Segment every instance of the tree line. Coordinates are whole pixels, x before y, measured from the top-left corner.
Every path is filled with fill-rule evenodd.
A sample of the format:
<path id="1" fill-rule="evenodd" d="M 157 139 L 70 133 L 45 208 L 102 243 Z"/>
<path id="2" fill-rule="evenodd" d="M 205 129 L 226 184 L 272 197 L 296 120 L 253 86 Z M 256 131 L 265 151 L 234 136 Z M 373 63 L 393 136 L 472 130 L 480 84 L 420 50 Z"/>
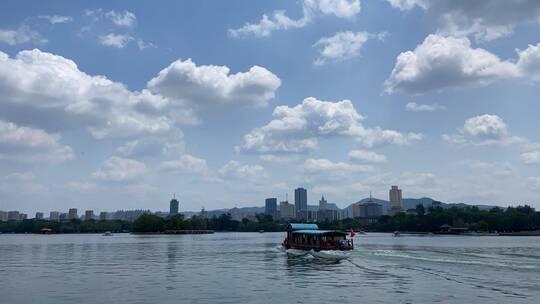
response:
<path id="1" fill-rule="evenodd" d="M 540 212 L 529 206 L 508 207 L 507 209 L 495 208 L 488 210 L 481 210 L 477 207 L 457 208 L 451 208 L 431 207 L 426 210 L 421 204 L 416 207 L 416 214 L 399 213 L 394 216 L 381 216 L 376 223 L 367 223 L 361 219 L 345 219 L 337 221 L 324 221 L 318 223 L 320 229 L 345 230 L 353 229 L 358 230 L 362 229 L 374 232 L 411 231 L 412 232 L 435 232 L 440 231 L 443 224 L 458 228 L 466 228 L 472 231 L 486 232 L 490 231 L 507 232 L 514 232 L 540 230 Z M 40 233 L 41 229 L 46 228 L 52 229 L 53 233 L 102 233 L 106 231 L 117 232 L 163 232 L 167 230 L 206 230 L 240 232 L 256 232 L 262 230 L 268 232 L 281 231 L 285 229 L 287 222 L 274 220 L 270 215 L 260 214 L 256 215 L 256 221 L 245 218 L 239 221 L 232 218 L 230 214 L 223 214 L 217 217 L 207 218 L 196 216 L 186 219 L 180 214 L 170 217 L 164 218 L 146 213 L 133 222 L 116 220 L 112 221 L 82 221 L 77 219 L 69 221 L 51 221 L 30 219 L 21 221 L 0 222 L 0 233 Z"/>

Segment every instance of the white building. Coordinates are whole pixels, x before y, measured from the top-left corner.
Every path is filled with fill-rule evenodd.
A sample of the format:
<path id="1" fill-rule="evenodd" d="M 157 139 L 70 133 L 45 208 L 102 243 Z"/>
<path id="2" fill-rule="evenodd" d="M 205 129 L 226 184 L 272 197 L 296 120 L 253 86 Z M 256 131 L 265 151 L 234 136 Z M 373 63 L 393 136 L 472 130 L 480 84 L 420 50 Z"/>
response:
<path id="1" fill-rule="evenodd" d="M 280 204 L 280 209 L 279 211 L 281 220 L 282 219 L 291 219 L 295 218 L 295 206 L 287 201 L 281 201 Z"/>
<path id="2" fill-rule="evenodd" d="M 58 221 L 60 218 L 60 212 L 56 211 L 51 211 L 49 216 L 49 220 L 54 221 Z"/>

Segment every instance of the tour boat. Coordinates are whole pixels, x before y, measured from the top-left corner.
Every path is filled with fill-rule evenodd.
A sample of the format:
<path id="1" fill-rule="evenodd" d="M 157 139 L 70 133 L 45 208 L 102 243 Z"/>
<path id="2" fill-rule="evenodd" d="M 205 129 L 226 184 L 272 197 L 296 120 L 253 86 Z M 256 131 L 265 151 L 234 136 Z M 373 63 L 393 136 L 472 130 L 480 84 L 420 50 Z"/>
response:
<path id="1" fill-rule="evenodd" d="M 287 235 L 282 244 L 286 251 L 288 256 L 304 256 L 308 254 L 316 258 L 323 259 L 339 260 L 348 258 L 350 251 L 354 249 L 353 238 L 355 232 L 351 230 L 351 238 L 347 240 L 347 233 L 341 231 L 329 230 L 320 230 L 316 224 L 302 224 L 292 223 L 287 226 Z"/>
<path id="2" fill-rule="evenodd" d="M 112 236 L 112 233 L 109 231 L 105 231 L 107 232 L 103 233 L 103 236 Z"/>

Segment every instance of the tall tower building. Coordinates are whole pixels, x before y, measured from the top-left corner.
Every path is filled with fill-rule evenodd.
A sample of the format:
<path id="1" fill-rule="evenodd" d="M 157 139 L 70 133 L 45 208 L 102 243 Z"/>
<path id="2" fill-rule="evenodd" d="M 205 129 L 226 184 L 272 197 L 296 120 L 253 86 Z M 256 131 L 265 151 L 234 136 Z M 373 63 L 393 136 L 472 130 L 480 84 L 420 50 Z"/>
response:
<path id="1" fill-rule="evenodd" d="M 296 189 L 295 190 L 295 206 L 296 212 L 307 210 L 307 190 L 304 188 L 300 187 Z"/>
<path id="2" fill-rule="evenodd" d="M 77 208 L 71 208 L 70 210 L 69 208 L 68 214 L 68 218 L 69 220 L 78 219 L 78 215 L 77 212 L 78 214 Z"/>
<path id="3" fill-rule="evenodd" d="M 36 212 L 35 219 L 38 220 L 42 220 L 44 218 L 44 214 L 41 212 Z"/>
<path id="4" fill-rule="evenodd" d="M 391 186 L 391 188 L 389 192 L 389 199 L 391 208 L 390 211 L 390 215 L 394 215 L 397 213 L 402 211 L 402 190 L 397 187 L 399 186 Z"/>
<path id="5" fill-rule="evenodd" d="M 170 203 L 170 207 L 169 216 L 173 216 L 178 214 L 179 208 L 179 202 L 175 197 L 175 195 L 173 195 L 173 199 L 171 199 Z"/>
<path id="6" fill-rule="evenodd" d="M 277 208 L 277 198 L 267 198 L 265 201 L 265 214 L 270 215 L 275 219 L 277 219 L 278 215 Z"/>

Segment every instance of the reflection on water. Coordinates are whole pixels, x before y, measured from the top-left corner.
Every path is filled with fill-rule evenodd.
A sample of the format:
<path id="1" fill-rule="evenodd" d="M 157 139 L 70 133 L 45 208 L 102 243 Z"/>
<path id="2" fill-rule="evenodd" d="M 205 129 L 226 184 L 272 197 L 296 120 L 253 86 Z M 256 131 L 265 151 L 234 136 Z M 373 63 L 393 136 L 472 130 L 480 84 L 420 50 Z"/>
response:
<path id="1" fill-rule="evenodd" d="M 0 235 L 0 298 L 2 303 L 225 303 L 327 303 L 331 302 L 412 303 L 536 303 L 540 294 L 540 237 L 423 237 L 407 236 L 396 238 L 386 234 L 370 234 L 358 236 L 352 258 L 348 261 L 334 262 L 320 261 L 309 256 L 289 259 L 280 246 L 283 235 L 279 233 L 217 233 L 213 235 L 142 236 L 123 234 L 105 237 L 98 235 Z"/>

